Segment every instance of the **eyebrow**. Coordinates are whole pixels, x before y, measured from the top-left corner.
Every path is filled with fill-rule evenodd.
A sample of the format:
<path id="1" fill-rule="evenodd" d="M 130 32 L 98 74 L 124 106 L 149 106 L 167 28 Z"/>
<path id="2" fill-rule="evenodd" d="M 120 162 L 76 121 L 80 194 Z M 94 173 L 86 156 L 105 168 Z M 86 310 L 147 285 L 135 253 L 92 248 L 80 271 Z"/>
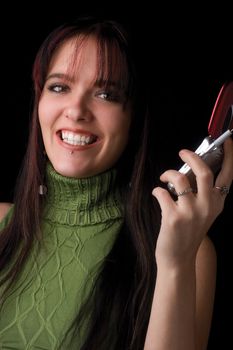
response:
<path id="1" fill-rule="evenodd" d="M 119 84 L 118 82 L 104 79 L 97 79 L 94 84 L 94 86 L 98 87 L 105 86 L 118 87 L 119 89 Z M 63 73 L 53 73 L 47 76 L 46 80 L 47 81 L 54 78 L 63 79 L 65 80 L 73 83 L 74 81 L 74 77 L 73 79 L 70 75 Z"/>
<path id="2" fill-rule="evenodd" d="M 47 81 L 54 78 L 64 79 L 68 81 L 72 82 L 75 80 L 67 74 L 61 73 L 54 73 L 47 76 L 49 77 L 46 77 L 46 81 Z"/>

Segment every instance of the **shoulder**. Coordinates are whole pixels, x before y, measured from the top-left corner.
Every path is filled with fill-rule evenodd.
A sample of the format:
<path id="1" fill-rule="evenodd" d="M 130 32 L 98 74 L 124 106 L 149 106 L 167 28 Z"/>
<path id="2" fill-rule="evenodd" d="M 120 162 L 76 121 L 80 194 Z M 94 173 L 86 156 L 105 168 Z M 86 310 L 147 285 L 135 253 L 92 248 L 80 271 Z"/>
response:
<path id="1" fill-rule="evenodd" d="M 2 221 L 4 217 L 5 217 L 12 206 L 14 204 L 10 203 L 3 202 L 1 203 L 0 204 L 0 222 Z"/>

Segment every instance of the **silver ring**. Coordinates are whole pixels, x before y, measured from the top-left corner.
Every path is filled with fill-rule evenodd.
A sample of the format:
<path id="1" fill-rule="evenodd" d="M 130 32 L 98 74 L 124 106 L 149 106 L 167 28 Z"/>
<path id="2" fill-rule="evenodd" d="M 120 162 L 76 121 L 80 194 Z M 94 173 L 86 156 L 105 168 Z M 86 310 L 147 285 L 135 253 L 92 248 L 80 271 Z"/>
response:
<path id="1" fill-rule="evenodd" d="M 182 191 L 177 193 L 178 198 L 180 196 L 181 196 L 185 195 L 194 191 L 192 187 L 190 187 L 186 188 L 186 189 Z"/>
<path id="2" fill-rule="evenodd" d="M 221 195 L 227 195 L 229 192 L 230 188 L 229 187 L 224 185 L 225 186 L 215 186 L 215 188 L 219 190 Z"/>

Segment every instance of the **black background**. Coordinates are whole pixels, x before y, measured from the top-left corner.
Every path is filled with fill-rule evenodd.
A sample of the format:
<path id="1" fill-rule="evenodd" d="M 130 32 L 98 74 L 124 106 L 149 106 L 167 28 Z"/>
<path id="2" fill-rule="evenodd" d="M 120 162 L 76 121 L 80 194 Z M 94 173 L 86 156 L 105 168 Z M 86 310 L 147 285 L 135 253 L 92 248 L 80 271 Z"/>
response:
<path id="1" fill-rule="evenodd" d="M 45 36 L 56 26 L 67 20 L 83 14 L 100 14 L 104 17 L 119 19 L 129 26 L 134 34 L 138 47 L 138 54 L 144 63 L 146 81 L 150 88 L 151 97 L 154 104 L 154 125 L 155 135 L 160 144 L 160 156 L 163 160 L 164 169 L 179 165 L 178 151 L 183 147 L 195 149 L 207 134 L 207 126 L 217 95 L 224 81 L 233 79 L 233 36 L 231 10 L 224 5 L 204 10 L 201 5 L 191 3 L 188 7 L 166 3 L 162 6 L 142 4 L 137 5 L 128 3 L 128 10 L 125 2 L 84 4 L 66 2 L 62 4 L 50 3 L 50 9 L 47 4 L 40 3 L 38 8 L 32 6 L 9 6 L 1 12 L 1 124 L 1 170 L 0 201 L 11 201 L 15 181 L 27 142 L 32 87 L 31 72 L 33 62 L 36 52 Z M 232 234 L 233 192 L 226 199 L 225 210 L 216 221 L 209 233 L 215 244 L 218 256 L 218 269 L 216 298 L 213 321 L 208 349 L 225 349 L 232 341 L 230 322 L 232 305 L 231 300 Z"/>

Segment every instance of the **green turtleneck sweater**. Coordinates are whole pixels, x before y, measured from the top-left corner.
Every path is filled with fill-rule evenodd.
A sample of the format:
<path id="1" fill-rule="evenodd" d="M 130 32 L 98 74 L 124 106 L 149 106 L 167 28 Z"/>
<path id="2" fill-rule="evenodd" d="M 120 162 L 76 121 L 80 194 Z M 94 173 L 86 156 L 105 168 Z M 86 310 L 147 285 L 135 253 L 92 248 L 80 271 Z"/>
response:
<path id="1" fill-rule="evenodd" d="M 106 256 L 109 252 L 121 227 L 123 220 L 123 211 L 119 192 L 116 186 L 116 172 L 112 170 L 90 178 L 82 179 L 67 178 L 56 173 L 49 163 L 47 170 L 47 181 L 48 190 L 45 201 L 42 222 L 43 242 L 39 245 L 35 242 L 29 258 L 16 283 L 10 292 L 0 312 L 0 349 L 12 349 L 23 350 L 30 349 L 53 350 L 58 349 L 62 340 L 73 320 L 78 313 L 81 305 L 92 289 L 99 270 Z M 71 345 L 62 347 L 63 350 L 79 349 L 83 339 L 72 338 Z M 8 222 L 12 209 L 0 224 L 1 231 Z"/>

